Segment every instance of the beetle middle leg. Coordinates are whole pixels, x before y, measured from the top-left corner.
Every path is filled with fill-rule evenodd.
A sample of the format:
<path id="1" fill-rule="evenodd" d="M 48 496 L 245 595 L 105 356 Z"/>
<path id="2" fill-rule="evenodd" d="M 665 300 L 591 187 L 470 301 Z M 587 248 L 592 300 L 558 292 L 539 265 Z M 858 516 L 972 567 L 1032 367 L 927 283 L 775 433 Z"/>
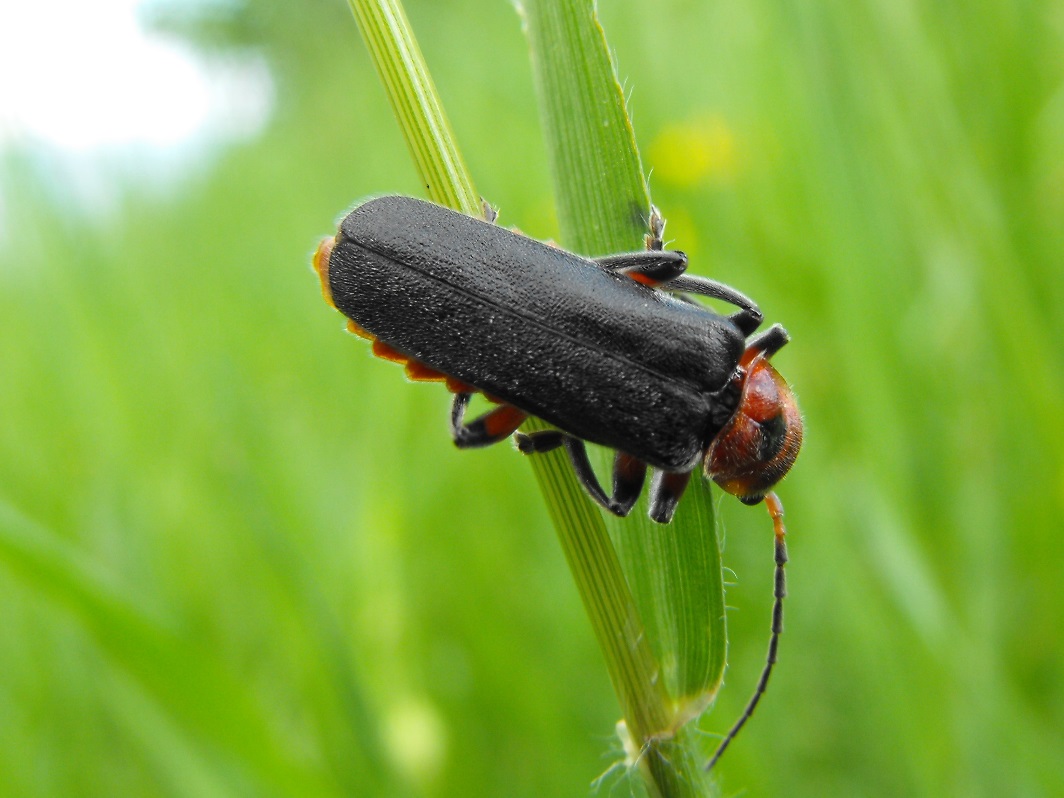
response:
<path id="1" fill-rule="evenodd" d="M 518 448 L 524 454 L 542 453 L 564 446 L 570 459 L 575 475 L 590 497 L 603 508 L 618 516 L 627 516 L 638 499 L 644 484 L 647 467 L 643 461 L 622 452 L 617 452 L 614 459 L 612 485 L 612 496 L 608 496 L 596 476 L 589 460 L 584 442 L 580 439 L 556 430 L 545 430 L 527 434 L 519 433 L 514 437 Z"/>
<path id="2" fill-rule="evenodd" d="M 510 436 L 527 419 L 527 414 L 508 404 L 502 404 L 470 422 L 466 423 L 464 418 L 471 396 L 469 392 L 460 392 L 455 394 L 452 407 L 451 420 L 452 435 L 456 446 L 460 448 L 471 448 L 487 446 L 498 442 Z"/>

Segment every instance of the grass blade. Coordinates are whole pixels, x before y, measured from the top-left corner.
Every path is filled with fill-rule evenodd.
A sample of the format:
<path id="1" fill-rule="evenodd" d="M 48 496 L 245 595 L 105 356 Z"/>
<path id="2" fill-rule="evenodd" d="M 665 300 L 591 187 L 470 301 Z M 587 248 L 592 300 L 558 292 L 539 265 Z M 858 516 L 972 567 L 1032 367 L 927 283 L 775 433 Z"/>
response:
<path id="1" fill-rule="evenodd" d="M 603 30 L 590 0 L 527 1 L 524 8 L 553 174 L 563 245 L 589 255 L 638 249 L 643 245 L 650 203 L 633 132 Z M 647 520 L 643 500 L 628 521 L 608 521 L 615 530 L 614 539 L 636 598 L 667 690 L 666 705 L 643 714 L 666 719 L 666 726 L 640 727 L 638 719 L 626 715 L 629 731 L 641 750 L 652 787 L 664 795 L 705 794 L 705 779 L 699 767 L 700 753 L 691 731 L 680 728 L 710 704 L 721 682 L 725 660 L 725 633 L 720 558 L 708 488 L 695 478 L 673 524 L 665 529 Z"/>
<path id="2" fill-rule="evenodd" d="M 480 200 L 459 150 L 439 97 L 400 0 L 349 0 L 349 4 L 409 147 L 429 199 L 472 216 L 481 216 Z"/>

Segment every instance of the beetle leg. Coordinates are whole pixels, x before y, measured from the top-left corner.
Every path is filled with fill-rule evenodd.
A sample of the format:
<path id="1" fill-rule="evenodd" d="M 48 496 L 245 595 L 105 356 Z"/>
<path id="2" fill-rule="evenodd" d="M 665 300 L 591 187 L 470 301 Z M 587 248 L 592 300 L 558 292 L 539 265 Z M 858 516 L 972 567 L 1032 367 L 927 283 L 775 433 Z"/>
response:
<path id="1" fill-rule="evenodd" d="M 778 323 L 748 341 L 747 352 L 763 353 L 766 358 L 770 358 L 790 340 L 789 333 Z"/>
<path id="2" fill-rule="evenodd" d="M 556 449 L 564 445 L 569 456 L 576 477 L 592 499 L 609 512 L 622 517 L 628 515 L 641 493 L 646 473 L 646 464 L 632 456 L 619 452 L 615 456 L 613 474 L 613 497 L 607 496 L 591 466 L 584 442 L 580 439 L 557 430 L 545 430 L 528 434 L 518 433 L 515 437 L 517 448 L 524 454 L 542 453 Z"/>
<path id="3" fill-rule="evenodd" d="M 737 290 L 725 284 L 707 278 L 685 274 L 688 263 L 686 255 L 678 250 L 650 249 L 644 252 L 625 253 L 597 258 L 593 261 L 608 271 L 627 276 L 638 282 L 672 292 L 697 294 L 721 300 L 741 309 L 730 317 L 744 335 L 751 335 L 763 321 L 763 315 L 755 302 Z"/>
<path id="4" fill-rule="evenodd" d="M 686 254 L 678 250 L 651 250 L 628 253 L 624 253 L 595 258 L 594 263 L 610 272 L 626 276 L 648 285 L 655 286 L 662 283 L 667 283 L 682 275 L 688 266 Z"/>
<path id="5" fill-rule="evenodd" d="M 650 503 L 649 516 L 656 522 L 666 524 L 671 521 L 678 503 L 689 482 L 692 472 L 672 472 L 656 471 L 653 476 L 650 492 Z"/>
<path id="6" fill-rule="evenodd" d="M 641 491 L 646 471 L 646 464 L 633 457 L 620 453 L 615 457 L 613 480 L 614 497 L 607 497 L 596 476 L 589 461 L 584 440 L 566 435 L 565 446 L 577 478 L 593 500 L 605 509 L 615 515 L 623 517 L 629 514 Z"/>
<path id="7" fill-rule="evenodd" d="M 564 443 L 577 479 L 583 486 L 591 498 L 606 510 L 617 515 L 625 515 L 632 507 L 624 508 L 607 497 L 596 476 L 589 461 L 584 441 L 567 435 Z"/>
<path id="8" fill-rule="evenodd" d="M 739 329 L 745 335 L 750 335 L 759 327 L 763 320 L 763 316 L 760 310 L 756 308 L 750 309 L 743 309 L 730 315 L 729 318 Z"/>
<path id="9" fill-rule="evenodd" d="M 619 515 L 626 516 L 631 510 L 641 493 L 645 480 L 647 468 L 646 463 L 630 455 L 618 451 L 614 459 L 613 476 L 613 495 L 612 502 L 617 508 Z"/>
<path id="10" fill-rule="evenodd" d="M 527 414 L 508 404 L 502 404 L 469 423 L 463 421 L 471 396 L 468 392 L 460 392 L 455 394 L 452 407 L 451 422 L 452 434 L 455 445 L 461 448 L 470 448 L 486 446 L 496 443 L 510 436 L 527 418 Z"/>
<path id="11" fill-rule="evenodd" d="M 543 430 L 530 433 L 515 433 L 514 441 L 519 451 L 527 455 L 552 451 L 565 443 L 566 434 L 556 430 Z"/>
<path id="12" fill-rule="evenodd" d="M 656 206 L 651 205 L 648 221 L 649 232 L 644 237 L 646 250 L 641 252 L 625 253 L 593 259 L 597 264 L 611 272 L 628 276 L 638 282 L 654 287 L 661 283 L 668 282 L 682 274 L 687 268 L 687 258 L 683 252 L 676 250 L 665 250 L 663 238 L 665 220 Z"/>
<path id="13" fill-rule="evenodd" d="M 730 317 L 744 335 L 750 335 L 763 322 L 763 315 L 755 302 L 737 290 L 725 284 L 703 277 L 682 274 L 661 287 L 671 292 L 693 293 L 721 300 L 741 309 Z"/>

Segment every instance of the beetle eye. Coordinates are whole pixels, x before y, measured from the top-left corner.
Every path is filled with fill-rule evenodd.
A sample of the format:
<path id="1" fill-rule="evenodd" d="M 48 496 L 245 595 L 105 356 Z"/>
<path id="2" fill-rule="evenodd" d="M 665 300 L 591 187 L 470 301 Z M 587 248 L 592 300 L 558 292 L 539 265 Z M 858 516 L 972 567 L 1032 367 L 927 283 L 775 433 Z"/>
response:
<path id="1" fill-rule="evenodd" d="M 782 411 L 765 421 L 759 423 L 760 431 L 759 449 L 757 459 L 761 462 L 768 462 L 778 455 L 786 441 L 787 423 Z"/>
<path id="2" fill-rule="evenodd" d="M 764 358 L 757 358 L 750 364 L 739 405 L 732 417 L 708 445 L 704 461 L 705 473 L 725 490 L 748 504 L 756 504 L 790 470 L 800 449 L 803 431 L 802 419 L 792 392 L 786 382 Z"/>

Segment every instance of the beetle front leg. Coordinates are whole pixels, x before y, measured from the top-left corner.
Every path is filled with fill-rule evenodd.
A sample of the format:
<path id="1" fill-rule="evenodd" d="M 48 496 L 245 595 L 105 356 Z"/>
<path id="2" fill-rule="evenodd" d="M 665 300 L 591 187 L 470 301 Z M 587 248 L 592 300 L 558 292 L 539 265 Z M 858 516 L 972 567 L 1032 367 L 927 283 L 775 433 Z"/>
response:
<path id="1" fill-rule="evenodd" d="M 688 263 L 686 255 L 678 250 L 653 250 L 625 253 L 595 258 L 594 263 L 613 273 L 626 276 L 640 283 L 678 294 L 694 294 L 721 300 L 741 309 L 729 317 L 744 335 L 751 335 L 763 321 L 763 315 L 755 302 L 742 293 L 723 283 L 702 277 L 685 274 Z"/>
<path id="2" fill-rule="evenodd" d="M 471 396 L 468 392 L 455 393 L 451 416 L 451 429 L 455 445 L 461 448 L 473 448 L 491 445 L 508 437 L 527 419 L 527 414 L 508 404 L 502 404 L 469 423 L 465 423 L 464 418 Z"/>
<path id="3" fill-rule="evenodd" d="M 650 491 L 650 502 L 649 515 L 655 522 L 666 524 L 671 522 L 677 506 L 689 482 L 692 472 L 688 471 L 683 473 L 673 472 L 655 471 Z"/>

